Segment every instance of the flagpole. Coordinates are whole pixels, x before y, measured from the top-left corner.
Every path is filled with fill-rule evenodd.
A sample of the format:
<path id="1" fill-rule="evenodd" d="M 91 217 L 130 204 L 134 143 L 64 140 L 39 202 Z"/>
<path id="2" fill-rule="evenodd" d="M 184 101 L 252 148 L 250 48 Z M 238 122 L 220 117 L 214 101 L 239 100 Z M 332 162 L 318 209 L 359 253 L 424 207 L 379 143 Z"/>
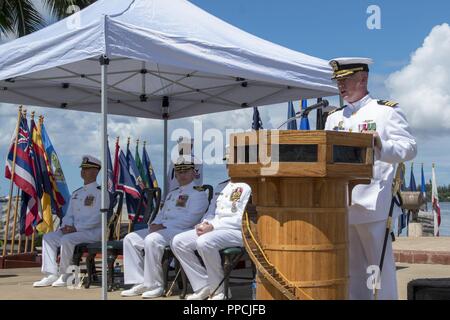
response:
<path id="1" fill-rule="evenodd" d="M 7 209 L 6 223 L 5 228 L 4 240 L 3 245 L 2 256 L 4 257 L 6 254 L 6 247 L 8 235 L 11 205 L 13 191 L 14 181 L 15 167 L 17 151 L 19 128 L 22 115 L 22 106 L 19 107 L 18 115 L 18 119 L 15 132 L 15 140 L 14 144 L 13 161 L 11 171 L 11 180 L 9 194 Z"/>
<path id="2" fill-rule="evenodd" d="M 167 195 L 168 191 L 167 171 L 168 169 L 167 163 L 168 159 L 167 155 L 168 147 L 168 122 L 167 118 L 164 118 L 164 149 L 163 172 L 164 192 L 164 197 Z"/>
<path id="3" fill-rule="evenodd" d="M 17 192 L 15 206 L 14 211 L 13 224 L 11 236 L 11 241 L 10 254 L 12 255 L 14 251 L 15 243 L 15 237 L 17 222 L 18 202 L 19 190 L 21 189 L 17 188 Z M 26 121 L 27 114 L 27 110 L 23 110 L 22 116 Z"/>
<path id="4" fill-rule="evenodd" d="M 18 205 L 19 193 L 20 189 L 18 187 L 16 197 L 14 214 L 13 225 L 11 239 L 12 237 L 11 243 L 10 254 L 13 254 L 14 249 L 15 245 L 15 238 L 17 223 Z"/>
<path id="5" fill-rule="evenodd" d="M 106 55 L 102 55 L 99 60 L 101 67 L 101 101 L 102 123 L 102 151 L 101 160 L 102 164 L 101 175 L 102 184 L 101 193 L 101 206 L 102 228 L 102 300 L 107 300 L 107 240 L 106 236 L 107 230 L 107 179 L 107 150 L 106 146 L 107 140 L 107 116 L 108 112 L 107 87 L 107 70 L 109 63 L 109 59 Z"/>

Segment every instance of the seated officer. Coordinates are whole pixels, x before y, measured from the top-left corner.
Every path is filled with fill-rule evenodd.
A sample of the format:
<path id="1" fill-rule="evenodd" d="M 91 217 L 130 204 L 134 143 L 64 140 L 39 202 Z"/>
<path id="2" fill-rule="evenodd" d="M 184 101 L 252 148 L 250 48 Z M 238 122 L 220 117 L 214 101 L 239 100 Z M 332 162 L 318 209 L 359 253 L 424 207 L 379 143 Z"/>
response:
<path id="1" fill-rule="evenodd" d="M 224 276 L 219 250 L 229 247 L 239 246 L 243 246 L 243 242 L 241 228 L 242 217 L 251 193 L 251 189 L 246 183 L 237 183 L 227 180 L 218 184 L 215 194 L 210 206 L 201 223 L 196 225 L 194 229 L 182 233 L 175 236 L 171 244 L 172 251 L 180 262 L 189 280 L 195 293 L 187 297 L 188 300 L 202 300 L 208 297 L 218 286 Z M 211 300 L 224 300 L 223 284 L 215 292 L 214 296 L 210 297 Z M 203 260 L 204 267 L 195 254 L 196 249 Z"/>
<path id="2" fill-rule="evenodd" d="M 91 243 L 101 240 L 101 216 L 100 212 L 101 200 L 100 186 L 95 182 L 101 166 L 101 161 L 89 155 L 83 157 L 81 165 L 81 176 L 84 181 L 84 186 L 74 191 L 71 197 L 67 212 L 61 223 L 61 228 L 57 231 L 45 234 L 43 238 L 42 249 L 42 273 L 47 275 L 41 280 L 33 283 L 33 287 L 44 287 L 48 286 L 59 287 L 65 286 L 69 275 L 67 272 L 71 264 L 75 246 L 81 243 Z M 60 247 L 60 260 L 59 273 L 56 260 L 58 247 Z"/>
<path id="3" fill-rule="evenodd" d="M 178 155 L 185 157 L 192 157 L 194 164 L 194 170 L 195 174 L 194 179 L 194 184 L 197 186 L 201 186 L 203 183 L 203 165 L 201 160 L 194 156 L 193 151 L 194 143 L 194 139 L 190 139 L 186 137 L 181 137 L 181 135 L 177 141 L 178 147 Z M 171 160 L 168 172 L 168 184 L 169 186 L 168 191 L 170 192 L 180 185 L 175 177 L 174 165 Z"/>
<path id="4" fill-rule="evenodd" d="M 163 274 L 161 262 L 164 250 L 176 234 L 188 230 L 198 223 L 208 206 L 207 193 L 194 185 L 194 165 L 190 158 L 186 161 L 182 156 L 175 165 L 175 175 L 180 187 L 168 193 L 163 207 L 149 228 L 130 233 L 124 238 L 124 276 L 125 284 L 135 284 L 131 289 L 122 291 L 121 296 L 133 296 L 140 295 L 144 298 L 155 298 L 163 295 Z M 144 249 L 144 256 L 141 254 Z"/>

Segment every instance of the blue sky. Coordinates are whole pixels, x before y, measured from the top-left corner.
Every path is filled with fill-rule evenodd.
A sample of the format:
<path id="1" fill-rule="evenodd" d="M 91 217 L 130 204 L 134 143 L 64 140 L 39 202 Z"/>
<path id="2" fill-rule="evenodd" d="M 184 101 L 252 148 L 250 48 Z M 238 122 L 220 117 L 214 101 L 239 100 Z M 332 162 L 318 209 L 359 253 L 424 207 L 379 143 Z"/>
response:
<path id="1" fill-rule="evenodd" d="M 273 42 L 304 53 L 326 59 L 342 56 L 365 56 L 373 58 L 375 63 L 371 67 L 370 90 L 374 97 L 399 101 L 404 109 L 418 142 L 419 149 L 415 169 L 416 181 L 420 182 L 420 170 L 419 163 L 424 162 L 427 182 L 431 177 L 431 163 L 436 162 L 438 184 L 450 184 L 449 144 L 450 132 L 450 103 L 439 104 L 427 122 L 420 119 L 427 119 L 429 105 L 437 105 L 432 101 L 450 101 L 450 89 L 445 79 L 450 79 L 450 64 L 441 59 L 439 53 L 450 48 L 450 28 L 445 24 L 450 22 L 450 1 L 438 0 L 415 2 L 402 0 L 392 1 L 358 1 L 354 0 L 338 1 L 324 0 L 320 1 L 228 0 L 192 0 L 193 3 L 214 15 L 246 31 Z M 40 114 L 45 114 L 47 130 L 60 157 L 70 190 L 76 189 L 82 182 L 79 176 L 78 162 L 83 153 L 100 154 L 98 147 L 90 138 L 96 135 L 100 118 L 96 115 L 84 115 L 74 112 L 68 115 L 60 111 L 46 108 L 33 108 Z M 150 141 L 150 154 L 160 181 L 162 181 L 162 125 L 160 121 L 118 117 L 113 117 L 112 136 L 120 135 L 123 143 L 126 136 Z M 217 127 L 222 130 L 242 126 L 247 129 L 251 124 L 251 109 L 229 114 L 226 120 L 210 118 L 203 123 L 206 128 Z M 421 78 L 429 75 L 427 69 L 435 65 L 444 73 L 443 82 L 423 87 L 423 94 L 419 99 L 411 94 L 417 86 L 402 87 L 411 70 L 420 86 L 427 84 Z M 7 147 L 14 126 L 15 116 L 0 104 L 0 159 L 5 159 Z M 286 118 L 287 104 L 259 108 L 265 128 L 274 128 Z M 366 23 L 370 15 L 366 11 L 369 5 L 378 5 L 381 11 L 381 30 L 368 30 Z M 205 168 L 205 182 L 215 184 L 227 175 L 223 165 L 211 168 Z M 169 126 L 170 131 L 181 126 L 191 131 L 193 119 L 172 121 Z M 0 195 L 7 194 L 8 182 L 2 175 L 0 182 Z M 76 124 L 68 123 L 75 114 L 78 120 Z M 449 100 L 431 100 L 435 95 Z M 419 62 L 412 61 L 412 56 L 422 57 Z M 424 59 L 429 61 L 427 67 L 420 63 Z M 314 115 L 310 114 L 310 121 L 314 124 Z M 76 134 L 67 134 L 68 127 Z M 83 141 L 76 149 L 72 147 Z"/>

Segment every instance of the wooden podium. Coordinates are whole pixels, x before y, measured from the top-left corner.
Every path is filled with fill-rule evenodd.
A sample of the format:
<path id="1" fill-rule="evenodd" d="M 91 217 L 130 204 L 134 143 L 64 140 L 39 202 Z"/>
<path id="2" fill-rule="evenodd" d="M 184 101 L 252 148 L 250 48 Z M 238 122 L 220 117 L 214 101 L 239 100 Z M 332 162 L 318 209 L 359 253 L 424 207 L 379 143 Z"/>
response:
<path id="1" fill-rule="evenodd" d="M 296 131 L 292 130 L 272 131 L 261 130 L 230 135 L 230 146 L 229 175 L 233 181 L 245 182 L 252 187 L 252 205 L 256 206 L 257 215 L 253 238 L 246 234 L 243 222 L 244 241 L 250 256 L 257 266 L 257 299 L 348 299 L 348 225 L 347 210 L 349 190 L 359 183 L 368 183 L 372 175 L 373 155 L 372 136 L 368 134 L 327 131 Z M 247 243 L 254 240 L 253 248 Z"/>

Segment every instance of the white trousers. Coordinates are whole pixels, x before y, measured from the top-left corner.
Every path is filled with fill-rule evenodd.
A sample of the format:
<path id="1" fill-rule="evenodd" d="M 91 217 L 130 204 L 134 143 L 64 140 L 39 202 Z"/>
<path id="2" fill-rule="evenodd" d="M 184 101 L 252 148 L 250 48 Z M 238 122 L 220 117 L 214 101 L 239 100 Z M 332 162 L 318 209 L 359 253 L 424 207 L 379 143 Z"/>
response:
<path id="1" fill-rule="evenodd" d="M 79 231 L 67 234 L 63 234 L 60 230 L 48 233 L 43 236 L 42 249 L 42 273 L 47 274 L 52 274 L 54 275 L 67 273 L 69 266 L 72 265 L 72 261 L 75 245 L 82 243 L 93 243 L 101 240 L 101 229 L 97 228 L 96 229 L 84 231 Z M 58 266 L 56 261 L 57 257 L 57 250 L 60 246 L 60 262 L 59 273 L 58 270 Z"/>
<path id="2" fill-rule="evenodd" d="M 352 300 L 374 300 L 373 289 L 368 287 L 368 279 L 373 274 L 373 270 L 368 273 L 367 267 L 372 266 L 379 266 L 386 228 L 386 220 L 363 224 L 349 225 L 349 268 L 350 273 L 349 298 Z M 385 257 L 381 274 L 381 286 L 378 292 L 378 300 L 398 300 L 395 262 L 392 247 L 392 240 L 389 234 L 385 253 Z"/>
<path id="3" fill-rule="evenodd" d="M 128 234 L 124 239 L 123 245 L 124 255 L 123 259 L 124 265 L 124 280 L 125 284 L 142 284 L 150 290 L 163 287 L 163 272 L 161 263 L 164 252 L 164 248 L 169 245 L 174 236 L 180 232 L 179 230 L 165 229 L 150 233 L 148 229 L 142 229 Z"/>
<path id="4" fill-rule="evenodd" d="M 181 264 L 195 292 L 208 286 L 212 293 L 222 280 L 224 275 L 219 250 L 229 247 L 239 246 L 243 245 L 242 235 L 241 230 L 214 230 L 198 237 L 195 230 L 191 230 L 182 233 L 174 237 L 171 246 L 173 252 Z M 197 250 L 204 263 L 205 267 L 202 266 L 200 261 L 193 251 Z M 215 293 L 223 293 L 223 285 Z"/>

